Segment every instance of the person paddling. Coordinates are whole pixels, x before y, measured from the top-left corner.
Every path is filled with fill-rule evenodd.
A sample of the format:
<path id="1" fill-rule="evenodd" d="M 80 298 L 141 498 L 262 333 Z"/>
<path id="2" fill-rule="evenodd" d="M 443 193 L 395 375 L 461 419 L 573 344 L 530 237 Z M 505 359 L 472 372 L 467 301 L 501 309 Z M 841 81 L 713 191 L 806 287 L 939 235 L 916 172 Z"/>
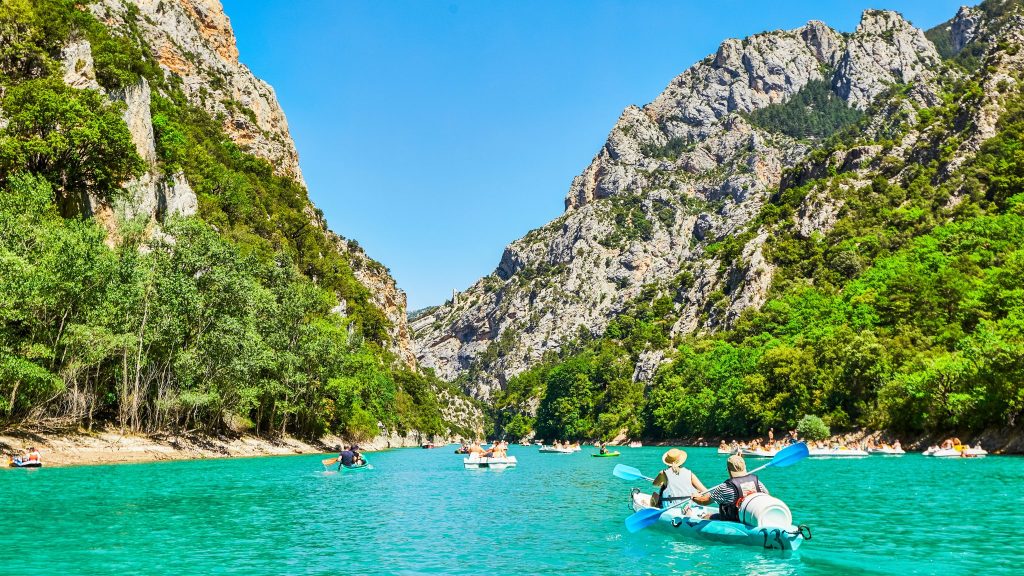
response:
<path id="1" fill-rule="evenodd" d="M 656 507 L 663 507 L 688 498 L 697 492 L 707 491 L 705 487 L 694 473 L 683 466 L 688 454 L 680 449 L 672 448 L 663 455 L 662 460 L 668 467 L 657 475 L 653 481 L 654 485 L 660 487 L 659 491 L 652 494 L 652 505 Z M 687 514 L 689 508 L 688 504 L 683 506 L 683 513 Z"/>
<path id="2" fill-rule="evenodd" d="M 339 452 L 338 461 L 342 466 L 351 467 L 361 465 L 363 459 L 359 451 L 359 446 L 353 446 L 349 449 L 343 449 Z"/>
<path id="3" fill-rule="evenodd" d="M 711 515 L 709 519 L 739 522 L 739 508 L 744 498 L 754 493 L 770 493 L 756 475 L 748 474 L 743 457 L 737 453 L 728 458 L 727 462 L 728 480 L 712 489 L 709 494 L 698 494 L 693 496 L 693 501 L 699 504 L 706 505 L 713 501 L 719 504 L 719 512 Z"/>

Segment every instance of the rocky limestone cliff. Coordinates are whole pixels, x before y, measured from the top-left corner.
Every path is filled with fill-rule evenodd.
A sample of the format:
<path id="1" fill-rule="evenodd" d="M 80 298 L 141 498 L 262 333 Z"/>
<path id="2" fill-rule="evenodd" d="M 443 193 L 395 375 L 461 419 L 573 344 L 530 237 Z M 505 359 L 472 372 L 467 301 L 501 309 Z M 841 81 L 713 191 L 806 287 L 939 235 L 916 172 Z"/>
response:
<path id="1" fill-rule="evenodd" d="M 609 320 L 646 289 L 675 289 L 676 335 L 727 327 L 746 308 L 759 307 L 766 299 L 774 270 L 761 251 L 769 233 L 750 227 L 769 195 L 778 189 L 785 169 L 797 164 L 811 148 L 805 143 L 756 126 L 747 114 L 789 100 L 812 81 L 824 82 L 853 109 L 866 110 L 893 86 L 908 85 L 906 106 L 931 105 L 938 101 L 936 80 L 941 60 L 932 42 L 895 12 L 866 11 L 854 34 L 843 35 L 816 21 L 797 29 L 764 33 L 741 40 L 726 40 L 716 51 L 675 78 L 650 105 L 627 107 L 590 165 L 573 180 L 565 200 L 566 214 L 507 246 L 496 270 L 450 301 L 413 322 L 414 348 L 421 363 L 449 381 L 467 372 L 469 391 L 482 398 L 542 357 L 582 334 L 602 334 Z M 808 198 L 797 223 L 808 235 L 831 225 L 839 208 L 829 197 Z M 737 258 L 724 262 L 717 255 L 723 240 L 743 239 Z M 636 379 L 649 379 L 661 357 L 656 354 L 643 357 L 635 372 Z M 874 159 L 866 150 L 867 159 L 850 153 L 834 160 L 853 169 Z"/>
<path id="2" fill-rule="evenodd" d="M 245 150 L 270 162 L 278 174 L 288 175 L 304 186 L 297 155 L 284 113 L 271 86 L 255 76 L 240 60 L 231 24 L 219 0 L 101 0 L 88 6 L 95 15 L 114 30 L 124 34 L 135 28 L 167 76 L 180 78 L 183 91 L 192 104 L 208 111 L 212 116 L 223 118 L 226 133 Z M 90 208 L 116 237 L 115 212 L 126 218 L 148 217 L 161 222 L 167 215 L 192 215 L 198 211 L 198 199 L 182 173 L 163 174 L 158 166 L 150 104 L 151 88 L 144 79 L 138 84 L 107 96 L 125 103 L 124 118 L 140 156 L 146 161 L 147 169 L 143 175 L 124 184 L 129 193 L 125 201 L 114 207 L 95 205 Z M 406 367 L 415 368 L 406 315 L 406 298 L 384 266 L 368 257 L 356 244 L 339 239 L 334 244 L 350 258 L 357 280 L 370 290 L 372 303 L 383 311 L 391 324 L 389 349 Z M 76 39 L 63 50 L 64 80 L 68 85 L 102 91 L 96 77 L 89 41 Z M 306 211 L 311 221 L 330 235 L 326 222 L 311 203 Z M 344 314 L 344 302 L 337 310 Z"/>
<path id="3" fill-rule="evenodd" d="M 169 215 L 191 216 L 198 211 L 198 199 L 183 174 L 163 174 L 158 164 L 151 109 L 151 91 L 148 82 L 142 78 L 138 83 L 107 95 L 110 99 L 124 103 L 123 117 L 137 151 L 145 164 L 145 173 L 123 184 L 129 193 L 117 206 L 106 206 L 95 199 L 90 199 L 90 205 L 86 207 L 97 215 L 107 229 L 111 240 L 118 235 L 115 212 L 130 220 L 139 217 L 149 218 L 161 221 Z M 64 83 L 76 88 L 106 91 L 97 83 L 90 42 L 78 38 L 63 49 Z"/>
<path id="4" fill-rule="evenodd" d="M 129 6 L 138 7 L 138 16 L 132 20 L 164 71 L 180 78 L 184 92 L 193 104 L 204 108 L 215 117 L 222 117 L 225 130 L 244 150 L 270 161 L 278 173 L 293 176 L 298 182 L 303 182 L 296 149 L 289 133 L 287 120 L 271 86 L 258 78 L 238 60 L 239 54 L 230 22 L 218 0 L 102 0 L 89 6 L 96 16 L 114 28 L 124 28 L 133 14 Z"/>

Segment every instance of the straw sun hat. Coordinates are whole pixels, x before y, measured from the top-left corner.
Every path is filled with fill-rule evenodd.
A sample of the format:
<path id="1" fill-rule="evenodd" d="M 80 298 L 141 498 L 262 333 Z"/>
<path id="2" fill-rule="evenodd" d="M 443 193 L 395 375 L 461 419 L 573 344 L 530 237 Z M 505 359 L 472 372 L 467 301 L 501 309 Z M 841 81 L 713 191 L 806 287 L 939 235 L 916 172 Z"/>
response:
<path id="1" fill-rule="evenodd" d="M 681 449 L 673 448 L 665 453 L 662 458 L 663 463 L 669 466 L 679 465 L 680 466 L 684 463 L 687 457 L 687 453 Z"/>

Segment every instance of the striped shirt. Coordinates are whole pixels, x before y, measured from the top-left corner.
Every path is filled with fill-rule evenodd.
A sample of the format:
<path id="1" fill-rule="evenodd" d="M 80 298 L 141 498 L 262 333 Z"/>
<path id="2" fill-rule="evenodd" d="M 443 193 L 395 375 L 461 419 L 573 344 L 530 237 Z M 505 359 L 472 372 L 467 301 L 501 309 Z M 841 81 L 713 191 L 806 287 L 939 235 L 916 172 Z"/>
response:
<path id="1" fill-rule="evenodd" d="M 732 504 L 741 496 L 736 488 L 727 482 L 714 487 L 711 491 L 710 496 L 711 500 L 719 504 Z M 758 478 L 757 483 L 759 491 L 763 492 L 767 494 L 768 490 Z"/>

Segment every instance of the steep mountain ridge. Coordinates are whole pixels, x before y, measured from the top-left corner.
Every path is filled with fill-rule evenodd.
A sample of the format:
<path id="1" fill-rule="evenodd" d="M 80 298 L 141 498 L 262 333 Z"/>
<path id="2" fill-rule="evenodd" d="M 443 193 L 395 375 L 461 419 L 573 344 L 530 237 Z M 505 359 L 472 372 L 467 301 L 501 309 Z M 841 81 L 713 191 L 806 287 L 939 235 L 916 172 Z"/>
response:
<path id="1" fill-rule="evenodd" d="M 895 12 L 868 10 L 853 34 L 843 35 L 816 21 L 794 30 L 762 33 L 743 40 L 725 40 L 718 50 L 673 80 L 662 94 L 644 108 L 628 106 L 588 168 L 573 180 L 566 198 L 566 214 L 507 246 L 496 271 L 413 324 L 415 350 L 420 362 L 450 381 L 462 374 L 470 391 L 483 398 L 532 364 L 578 337 L 602 334 L 611 319 L 645 291 L 684 276 L 682 295 L 674 305 L 678 314 L 673 336 L 729 326 L 747 308 L 758 308 L 766 300 L 774 268 L 762 255 L 767 233 L 749 227 L 778 186 L 786 168 L 799 162 L 813 147 L 808 143 L 753 124 L 750 113 L 785 103 L 815 82 L 826 82 L 832 92 L 854 109 L 863 110 L 893 85 L 914 84 L 907 96 L 917 105 L 932 105 L 939 100 L 935 80 L 941 60 L 932 43 Z M 828 201 L 802 209 L 802 226 L 809 235 L 828 224 L 835 207 Z M 653 350 L 638 363 L 634 376 L 650 378 L 663 353 Z M 728 254 L 719 253 L 728 238 L 744 240 Z"/>
<path id="2" fill-rule="evenodd" d="M 1024 219 L 1022 186 L 1024 134 L 1024 7 L 1020 2 L 990 0 L 925 33 L 944 60 L 914 83 L 889 85 L 858 114 L 837 105 L 836 84 L 810 80 L 792 99 L 745 114 L 751 124 L 771 132 L 807 139 L 804 156 L 786 170 L 750 223 L 704 247 L 718 267 L 698 271 L 685 262 L 678 277 L 649 285 L 613 315 L 602 335 L 582 333 L 511 379 L 491 399 L 497 435 L 584 438 L 748 436 L 797 427 L 804 415 L 818 415 L 835 431 L 864 426 L 925 439 L 952 432 L 999 449 L 1020 452 L 1024 345 Z M 696 276 L 724 278 L 700 313 L 701 329 L 680 333 L 679 324 L 694 312 L 687 309 Z M 764 302 L 729 318 L 733 294 L 760 276 L 754 263 L 771 269 Z"/>

